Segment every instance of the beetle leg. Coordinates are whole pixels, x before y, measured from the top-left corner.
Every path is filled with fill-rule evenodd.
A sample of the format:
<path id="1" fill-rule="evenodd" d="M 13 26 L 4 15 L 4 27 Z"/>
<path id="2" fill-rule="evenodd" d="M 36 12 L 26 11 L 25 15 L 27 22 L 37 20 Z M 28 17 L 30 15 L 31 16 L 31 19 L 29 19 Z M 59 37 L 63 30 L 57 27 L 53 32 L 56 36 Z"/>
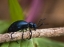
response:
<path id="1" fill-rule="evenodd" d="M 31 29 L 29 29 L 30 33 L 30 38 L 29 38 L 30 40 L 32 36 L 32 32 Z"/>
<path id="2" fill-rule="evenodd" d="M 22 41 L 23 39 L 24 31 L 23 29 L 22 36 Z"/>
<path id="3" fill-rule="evenodd" d="M 22 40 L 23 38 L 24 32 L 22 32 Z"/>
<path id="4" fill-rule="evenodd" d="M 13 39 L 12 36 L 13 33 L 14 35 L 14 32 L 11 32 L 11 39 Z"/>

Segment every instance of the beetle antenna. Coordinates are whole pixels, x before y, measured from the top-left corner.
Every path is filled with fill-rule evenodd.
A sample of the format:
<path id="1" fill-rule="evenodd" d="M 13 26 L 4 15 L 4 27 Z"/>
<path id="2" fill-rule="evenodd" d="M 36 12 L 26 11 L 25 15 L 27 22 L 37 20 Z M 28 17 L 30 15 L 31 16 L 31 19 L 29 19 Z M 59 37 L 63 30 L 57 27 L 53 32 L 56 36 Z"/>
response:
<path id="1" fill-rule="evenodd" d="M 37 28 L 43 25 L 50 25 L 48 23 L 46 24 L 42 22 Z"/>
<path id="2" fill-rule="evenodd" d="M 41 21 L 45 20 L 46 18 L 42 19 L 40 19 L 37 25 L 39 25 L 37 28 L 41 26 L 41 25 L 44 25 L 44 23 L 42 23 L 40 24 Z M 39 24 L 40 24 L 40 25 Z"/>
<path id="3" fill-rule="evenodd" d="M 41 23 L 37 28 L 45 24 L 43 23 Z"/>
<path id="4" fill-rule="evenodd" d="M 40 19 L 37 25 L 39 25 L 41 21 L 45 20 L 46 18 L 42 19 Z"/>

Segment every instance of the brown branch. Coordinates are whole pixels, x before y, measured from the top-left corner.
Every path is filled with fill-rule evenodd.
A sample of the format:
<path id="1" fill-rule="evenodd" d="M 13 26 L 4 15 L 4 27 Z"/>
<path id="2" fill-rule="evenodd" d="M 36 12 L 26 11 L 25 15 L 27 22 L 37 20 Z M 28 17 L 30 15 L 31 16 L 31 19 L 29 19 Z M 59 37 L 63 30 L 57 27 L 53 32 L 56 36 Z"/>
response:
<path id="1" fill-rule="evenodd" d="M 37 29 L 36 31 L 32 30 L 32 38 L 45 37 L 51 37 L 64 35 L 64 27 L 59 27 L 61 28 L 54 28 L 42 29 Z M 11 39 L 11 33 L 0 34 L 0 43 L 6 42 L 19 40 L 22 39 L 22 32 L 14 32 L 14 34 L 12 34 L 12 38 L 14 39 Z M 30 37 L 30 33 L 31 32 L 27 31 L 25 33 L 24 31 L 23 39 L 28 39 Z"/>

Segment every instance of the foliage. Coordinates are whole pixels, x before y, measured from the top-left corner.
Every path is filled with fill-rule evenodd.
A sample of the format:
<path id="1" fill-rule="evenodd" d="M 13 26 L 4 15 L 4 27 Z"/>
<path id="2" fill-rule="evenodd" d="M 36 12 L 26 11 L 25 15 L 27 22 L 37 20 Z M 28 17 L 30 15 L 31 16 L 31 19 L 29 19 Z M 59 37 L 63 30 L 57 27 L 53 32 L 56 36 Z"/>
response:
<path id="1" fill-rule="evenodd" d="M 7 0 L 9 1 L 8 4 L 9 2 L 9 7 L 11 20 L 13 22 L 17 20 L 23 20 L 24 18 L 23 11 L 19 4 L 17 0 Z"/>

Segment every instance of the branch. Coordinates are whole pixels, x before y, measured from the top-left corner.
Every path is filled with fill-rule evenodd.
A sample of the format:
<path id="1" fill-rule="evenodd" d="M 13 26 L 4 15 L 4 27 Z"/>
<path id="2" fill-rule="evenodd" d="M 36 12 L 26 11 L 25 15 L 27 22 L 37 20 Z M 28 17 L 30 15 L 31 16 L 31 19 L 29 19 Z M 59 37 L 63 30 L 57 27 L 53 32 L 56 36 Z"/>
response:
<path id="1" fill-rule="evenodd" d="M 64 35 L 64 27 L 59 27 L 61 28 L 54 28 L 42 29 L 37 29 L 36 31 L 32 30 L 32 38 L 36 38 L 40 37 L 38 38 L 43 37 L 51 37 Z M 21 40 L 22 38 L 22 32 L 14 32 L 14 34 L 12 34 L 12 38 L 14 39 L 11 39 L 11 33 L 0 34 L 0 43 L 12 41 Z M 31 32 L 27 31 L 25 33 L 24 31 L 23 39 L 28 39 L 30 37 L 30 33 Z"/>

